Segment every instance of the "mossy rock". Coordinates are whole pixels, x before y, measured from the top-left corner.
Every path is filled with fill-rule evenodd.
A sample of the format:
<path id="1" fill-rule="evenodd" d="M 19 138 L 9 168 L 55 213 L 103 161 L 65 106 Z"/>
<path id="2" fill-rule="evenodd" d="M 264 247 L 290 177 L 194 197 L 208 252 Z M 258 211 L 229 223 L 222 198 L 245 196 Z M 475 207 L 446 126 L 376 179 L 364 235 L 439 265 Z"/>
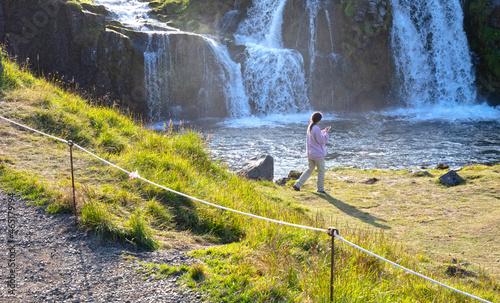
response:
<path id="1" fill-rule="evenodd" d="M 76 11 L 82 11 L 83 9 L 83 7 L 76 1 L 69 1 L 67 2 L 66 3 L 66 4 L 71 10 Z"/>
<path id="2" fill-rule="evenodd" d="M 107 16 L 109 13 L 105 7 L 104 5 L 99 5 L 87 0 L 73 0 L 66 2 L 66 4 L 71 10 L 76 11 L 81 11 L 85 10 L 96 14 Z"/>
<path id="3" fill-rule="evenodd" d="M 88 47 L 97 45 L 99 38 L 101 35 L 106 30 L 99 24 L 98 24 L 91 27 L 83 28 L 74 38 L 74 42 L 78 45 L 84 47 Z"/>
<path id="4" fill-rule="evenodd" d="M 81 7 L 84 9 L 96 14 L 100 14 L 106 16 L 107 16 L 109 12 L 107 10 L 104 5 L 94 5 L 87 3 L 81 3 Z"/>

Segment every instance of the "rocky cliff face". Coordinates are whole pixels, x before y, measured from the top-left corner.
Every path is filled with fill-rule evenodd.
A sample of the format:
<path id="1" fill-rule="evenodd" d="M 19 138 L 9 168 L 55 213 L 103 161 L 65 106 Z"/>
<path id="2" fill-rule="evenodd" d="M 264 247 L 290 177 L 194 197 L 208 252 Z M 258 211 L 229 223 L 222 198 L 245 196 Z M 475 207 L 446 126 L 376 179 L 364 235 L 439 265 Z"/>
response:
<path id="1" fill-rule="evenodd" d="M 293 0 L 286 3 L 283 32 L 285 47 L 299 50 L 305 59 L 305 68 L 309 85 L 308 95 L 314 107 L 321 110 L 337 110 L 352 109 L 359 110 L 379 108 L 386 104 L 390 86 L 390 72 L 391 60 L 390 55 L 389 30 L 391 21 L 387 0 L 349 0 L 317 1 L 315 7 L 307 6 L 307 1 Z M 312 11 L 316 16 L 313 21 L 309 20 Z M 315 37 L 311 37 L 311 32 L 315 33 Z M 316 42 L 315 47 L 310 42 Z"/>
<path id="2" fill-rule="evenodd" d="M 80 87 L 97 96 L 107 96 L 110 101 L 120 100 L 124 105 L 139 113 L 144 113 L 146 109 L 144 99 L 143 55 L 135 50 L 129 38 L 120 33 L 106 28 L 105 17 L 101 14 L 97 14 L 73 5 L 68 5 L 64 1 L 48 0 L 44 1 L 24 0 L 1 0 L 0 12 L 3 16 L 0 23 L 0 41 L 6 45 L 5 50 L 22 62 L 28 62 L 32 69 L 67 81 L 78 83 Z"/>
<path id="3" fill-rule="evenodd" d="M 154 85 L 162 88 L 158 98 L 163 105 L 147 103 L 154 89 L 147 86 L 145 60 L 151 40 L 147 34 L 133 31 L 105 18 L 106 10 L 102 7 L 76 5 L 65 0 L 0 0 L 0 42 L 6 45 L 5 50 L 23 62 L 28 62 L 35 70 L 74 82 L 98 96 L 106 96 L 111 100 L 117 100 L 135 112 L 149 115 L 157 109 L 171 117 L 190 119 L 209 116 L 226 117 L 229 109 L 225 103 L 223 78 L 216 77 L 225 73 L 213 51 L 202 37 L 185 34 L 171 35 L 165 57 L 166 67 Z M 288 0 L 284 9 L 282 32 L 284 47 L 296 50 L 303 55 L 309 99 L 315 110 L 370 110 L 385 106 L 390 92 L 392 63 L 389 33 L 392 21 L 389 0 Z M 494 105 L 500 104 L 500 0 L 465 0 L 466 27 L 472 50 L 478 55 L 478 83 L 484 96 Z M 241 63 L 244 71 L 245 46 L 235 44 L 232 36 L 243 19 L 252 0 L 191 0 L 192 4 L 185 10 L 173 9 L 171 5 L 156 6 L 155 12 L 166 20 L 173 18 L 185 29 L 219 34 L 226 43 L 233 61 Z"/>
<path id="4" fill-rule="evenodd" d="M 465 12 L 465 27 L 472 52 L 476 55 L 477 79 L 477 83 L 480 95 L 488 101 L 491 105 L 495 106 L 500 105 L 500 0 L 480 0 L 476 1 L 470 0 L 466 0 L 464 4 Z"/>

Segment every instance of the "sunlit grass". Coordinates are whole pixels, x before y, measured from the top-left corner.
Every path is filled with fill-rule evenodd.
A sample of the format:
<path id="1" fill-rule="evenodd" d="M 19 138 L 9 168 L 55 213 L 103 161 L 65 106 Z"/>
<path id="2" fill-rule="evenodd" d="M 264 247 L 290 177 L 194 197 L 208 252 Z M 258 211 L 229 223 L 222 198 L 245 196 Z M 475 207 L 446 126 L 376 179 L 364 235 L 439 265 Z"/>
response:
<path id="1" fill-rule="evenodd" d="M 183 236 L 188 235 L 194 239 L 209 239 L 212 247 L 191 252 L 199 261 L 189 267 L 175 268 L 158 264 L 143 265 L 158 277 L 182 273 L 184 283 L 208 294 L 215 301 L 238 302 L 327 302 L 329 297 L 329 263 L 331 238 L 323 233 L 295 229 L 261 221 L 200 204 L 129 177 L 75 149 L 75 167 L 77 203 L 80 225 L 95 231 L 105 239 L 126 240 L 149 249 L 169 247 L 161 234 L 177 232 Z M 167 128 L 159 133 L 145 129 L 132 116 L 122 114 L 118 110 L 92 105 L 87 101 L 53 83 L 37 79 L 14 63 L 6 62 L 1 91 L 0 111 L 3 115 L 56 136 L 76 142 L 129 171 L 137 171 L 141 176 L 168 187 L 224 206 L 279 220 L 321 228 L 336 225 L 336 219 L 327 214 L 317 214 L 306 207 L 291 202 L 301 199 L 290 199 L 272 183 L 248 181 L 229 172 L 226 168 L 213 162 L 203 136 L 192 130 Z M 0 176 L 3 190 L 15 192 L 40 205 L 46 205 L 52 213 L 71 210 L 72 196 L 69 191 L 68 146 L 4 123 L 0 123 L 3 144 L 0 153 Z M 408 275 L 358 251 L 336 242 L 336 302 L 470 302 L 466 298 Z M 375 229 L 344 227 L 341 232 L 343 237 L 394 261 L 492 301 L 499 300 L 498 286 L 489 276 L 480 276 L 473 280 L 450 278 L 444 274 L 444 269 L 422 257 L 409 255 L 403 247 Z M 368 195 L 352 193 L 368 206 Z"/>

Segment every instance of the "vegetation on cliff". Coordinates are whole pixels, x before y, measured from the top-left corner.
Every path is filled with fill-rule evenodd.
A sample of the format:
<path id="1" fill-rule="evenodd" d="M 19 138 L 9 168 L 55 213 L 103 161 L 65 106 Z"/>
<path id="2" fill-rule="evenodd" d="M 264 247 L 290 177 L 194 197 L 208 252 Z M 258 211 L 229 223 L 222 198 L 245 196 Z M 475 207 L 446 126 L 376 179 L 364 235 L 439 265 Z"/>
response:
<path id="1" fill-rule="evenodd" d="M 465 0 L 465 29 L 468 34 L 468 38 L 471 50 L 478 56 L 478 85 L 484 89 L 483 94 L 487 97 L 492 97 L 497 99 L 496 104 L 499 104 L 500 94 L 500 28 L 494 27 L 491 23 L 492 8 L 489 0 L 479 0 L 477 1 Z"/>
<path id="2" fill-rule="evenodd" d="M 104 15 L 108 15 L 108 12 L 105 6 L 96 4 L 96 3 L 90 0 L 69 0 L 71 1 L 66 1 L 66 3 L 71 9 L 79 11 L 86 10 L 96 14 Z"/>
<path id="3" fill-rule="evenodd" d="M 205 292 L 212 300 L 234 302 L 327 302 L 329 287 L 329 250 L 331 239 L 324 234 L 284 227 L 205 206 L 135 180 L 85 154 L 75 151 L 78 210 L 81 227 L 93 229 L 107 239 L 124 239 L 151 249 L 175 247 L 180 244 L 211 243 L 211 247 L 192 252 L 200 261 L 187 268 L 175 268 L 160 264 L 143 264 L 144 271 L 149 278 L 184 272 L 185 283 Z M 137 171 L 141 176 L 176 190 L 228 207 L 275 219 L 322 228 L 334 225 L 334 220 L 312 212 L 275 192 L 275 184 L 248 181 L 228 172 L 224 166 L 212 161 L 204 139 L 197 131 L 167 126 L 160 132 L 154 132 L 143 127 L 131 117 L 112 109 L 96 106 L 53 83 L 38 78 L 7 60 L 2 80 L 0 110 L 2 115 L 62 138 L 72 140 L 130 171 Z M 68 146 L 6 123 L 1 123 L 2 142 L 5 147 L 0 151 L 0 177 L 3 190 L 20 194 L 54 213 L 71 211 L 71 191 L 68 167 Z M 339 244 L 335 249 L 336 302 L 412 302 L 423 301 L 446 302 L 468 302 L 465 297 L 425 282 L 386 265 L 363 253 Z M 492 301 L 499 300 L 498 286 L 485 275 L 463 278 L 449 278 L 422 254 L 411 255 L 378 230 L 342 228 L 342 236 L 385 257 L 463 290 Z"/>
<path id="4" fill-rule="evenodd" d="M 147 0 L 143 0 L 150 3 L 153 12 L 157 18 L 165 22 L 171 22 L 176 27 L 182 30 L 204 34 L 209 34 L 214 33 L 219 29 L 220 21 L 229 10 L 239 9 L 243 13 L 251 2 L 250 0 L 237 1 L 237 8 L 234 0 Z"/>

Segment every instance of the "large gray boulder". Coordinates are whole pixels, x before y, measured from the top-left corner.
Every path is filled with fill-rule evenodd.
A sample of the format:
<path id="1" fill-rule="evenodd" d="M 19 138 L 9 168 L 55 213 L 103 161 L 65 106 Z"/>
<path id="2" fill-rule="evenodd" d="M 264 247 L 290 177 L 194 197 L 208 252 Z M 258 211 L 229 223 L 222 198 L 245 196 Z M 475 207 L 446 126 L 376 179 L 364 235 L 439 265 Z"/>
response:
<path id="1" fill-rule="evenodd" d="M 268 155 L 257 156 L 252 158 L 245 162 L 243 166 L 237 171 L 237 173 L 251 179 L 272 181 L 274 174 L 274 161 L 272 156 Z"/>
<path id="2" fill-rule="evenodd" d="M 455 186 L 459 184 L 464 181 L 455 171 L 451 170 L 449 172 L 445 174 L 440 177 L 439 178 L 442 183 L 449 186 Z"/>

